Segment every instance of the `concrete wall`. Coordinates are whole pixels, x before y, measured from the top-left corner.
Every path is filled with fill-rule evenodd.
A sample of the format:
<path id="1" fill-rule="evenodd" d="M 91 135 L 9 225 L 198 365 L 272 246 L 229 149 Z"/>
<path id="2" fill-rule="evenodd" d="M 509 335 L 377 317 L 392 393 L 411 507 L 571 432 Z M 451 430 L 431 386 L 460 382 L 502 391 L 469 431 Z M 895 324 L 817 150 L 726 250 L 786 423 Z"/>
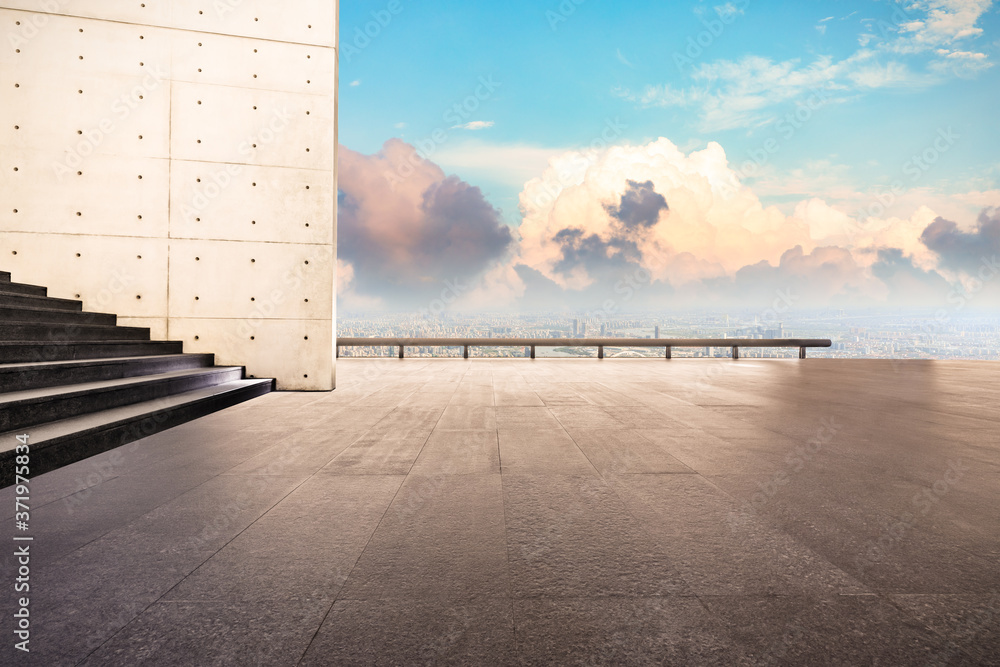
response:
<path id="1" fill-rule="evenodd" d="M 277 378 L 279 389 L 330 390 L 334 384 L 336 232 L 336 0 L 36 0 L 0 0 L 0 269 L 11 271 L 15 281 L 48 285 L 51 296 L 81 299 L 86 310 L 119 313 L 121 324 L 151 327 L 154 339 L 184 340 L 186 352 L 215 352 L 218 363 L 246 365 L 248 374 Z"/>

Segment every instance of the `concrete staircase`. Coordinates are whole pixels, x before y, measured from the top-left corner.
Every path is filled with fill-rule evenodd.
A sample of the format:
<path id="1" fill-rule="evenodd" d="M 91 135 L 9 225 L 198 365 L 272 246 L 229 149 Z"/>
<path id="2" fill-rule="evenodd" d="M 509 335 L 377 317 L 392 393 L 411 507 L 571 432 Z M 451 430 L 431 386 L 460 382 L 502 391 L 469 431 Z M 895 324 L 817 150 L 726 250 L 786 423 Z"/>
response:
<path id="1" fill-rule="evenodd" d="M 12 283 L 10 273 L 0 271 L 0 489 L 14 483 L 18 435 L 28 434 L 30 476 L 41 474 L 272 391 L 273 379 L 246 379 L 244 367 L 216 367 L 212 354 L 182 354 L 182 342 L 151 341 L 149 329 L 118 326 L 115 314 L 82 312 L 82 302 L 48 297 L 46 287 Z"/>

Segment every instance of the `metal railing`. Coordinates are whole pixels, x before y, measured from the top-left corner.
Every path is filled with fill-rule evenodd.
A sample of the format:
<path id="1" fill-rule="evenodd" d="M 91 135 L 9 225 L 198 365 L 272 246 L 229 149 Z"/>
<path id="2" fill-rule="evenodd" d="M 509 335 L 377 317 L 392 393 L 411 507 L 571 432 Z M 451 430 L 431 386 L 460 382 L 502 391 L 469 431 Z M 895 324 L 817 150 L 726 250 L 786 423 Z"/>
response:
<path id="1" fill-rule="evenodd" d="M 598 359 L 604 359 L 604 347 L 627 348 L 665 348 L 665 359 L 671 359 L 673 347 L 692 348 L 718 348 L 731 347 L 733 359 L 739 359 L 739 348 L 799 348 L 799 359 L 805 359 L 807 348 L 831 347 L 830 339 L 646 339 L 624 338 L 394 338 L 360 338 L 352 337 L 337 339 L 337 358 L 342 347 L 371 347 L 390 346 L 399 348 L 399 358 L 403 360 L 406 347 L 464 347 L 464 359 L 469 359 L 469 347 L 517 347 L 530 348 L 530 358 L 535 359 L 537 347 L 598 347 Z"/>

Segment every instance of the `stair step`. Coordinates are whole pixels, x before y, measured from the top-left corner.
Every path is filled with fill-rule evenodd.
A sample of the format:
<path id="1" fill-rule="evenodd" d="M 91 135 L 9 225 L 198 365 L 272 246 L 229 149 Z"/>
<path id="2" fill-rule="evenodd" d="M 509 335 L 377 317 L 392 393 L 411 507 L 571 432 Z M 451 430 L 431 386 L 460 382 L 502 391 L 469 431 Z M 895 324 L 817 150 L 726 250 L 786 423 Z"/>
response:
<path id="1" fill-rule="evenodd" d="M 47 288 L 39 286 L 27 284 L 8 282 L 5 281 L 0 284 L 0 294 L 15 294 L 32 296 L 37 297 L 47 297 Z"/>
<path id="2" fill-rule="evenodd" d="M 0 394 L 17 391 L 101 381 L 156 374 L 187 369 L 212 367 L 214 362 L 214 354 L 171 354 L 144 356 L 31 363 L 0 364 Z"/>
<path id="3" fill-rule="evenodd" d="M 9 432 L 0 435 L 0 489 L 15 483 L 17 434 L 30 434 L 30 476 L 33 477 L 272 391 L 275 383 L 270 379 L 244 379 L 244 367 L 214 367 L 214 354 L 185 354 L 180 341 L 151 341 L 149 328 L 120 326 L 115 314 L 84 312 L 82 301 L 48 297 L 46 287 L 12 282 L 11 272 L 0 271 L 0 430 Z"/>
<path id="4" fill-rule="evenodd" d="M 27 322 L 2 322 L 0 326 L 0 343 L 9 341 L 30 342 L 65 341 L 124 341 L 128 340 L 149 341 L 149 328 L 135 327 L 90 325 L 65 324 L 38 324 Z"/>
<path id="5" fill-rule="evenodd" d="M 273 388 L 273 380 L 238 380 L 173 395 L 167 397 L 62 420 L 0 435 L 0 487 L 10 486 L 14 482 L 16 447 L 18 443 L 14 436 L 26 432 L 29 436 L 30 458 L 30 475 L 34 477 L 217 411 L 270 392 Z"/>
<path id="6" fill-rule="evenodd" d="M 0 343 L 0 363 L 34 363 L 73 360 L 104 359 L 122 357 L 179 354 L 183 352 L 183 343 L 179 341 L 101 341 L 79 342 L 39 342 L 21 341 Z"/>
<path id="7" fill-rule="evenodd" d="M 243 367 L 213 367 L 206 369 L 191 369 L 150 375 L 13 392 L 0 395 L 0 431 L 25 429 L 32 426 L 135 403 L 163 398 L 175 394 L 242 379 Z"/>
<path id="8" fill-rule="evenodd" d="M 39 308 L 54 309 L 72 311 L 82 311 L 82 302 L 77 300 L 60 299 L 53 297 L 39 297 L 15 294 L 0 293 L 0 306 L 7 306 L 17 308 Z"/>
<path id="9" fill-rule="evenodd" d="M 57 324 L 67 324 L 117 326 L 117 316 L 113 314 L 45 308 L 25 308 L 0 305 L 0 321 Z"/>

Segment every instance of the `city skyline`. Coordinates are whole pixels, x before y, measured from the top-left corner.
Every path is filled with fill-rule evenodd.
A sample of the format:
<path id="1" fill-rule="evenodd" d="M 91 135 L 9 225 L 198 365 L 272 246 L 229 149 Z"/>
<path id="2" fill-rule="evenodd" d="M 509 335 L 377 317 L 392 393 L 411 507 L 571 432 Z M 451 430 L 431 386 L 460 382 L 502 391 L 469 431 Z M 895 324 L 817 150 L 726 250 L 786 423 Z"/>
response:
<path id="1" fill-rule="evenodd" d="M 623 313 L 609 316 L 599 313 L 569 314 L 528 314 L 484 313 L 474 314 L 384 313 L 380 315 L 342 315 L 338 322 L 338 337 L 379 338 L 600 338 L 755 339 L 803 338 L 832 340 L 832 347 L 811 350 L 809 357 L 830 358 L 967 359 L 1000 360 L 1000 318 L 994 313 L 943 316 L 937 311 L 897 311 L 890 318 L 880 311 L 858 312 L 836 311 L 793 311 L 779 307 L 756 313 L 741 310 L 723 314 L 711 312 L 680 314 Z M 539 347 L 538 357 L 595 357 L 597 348 Z M 409 347 L 407 356 L 426 357 L 462 356 L 462 347 Z M 515 357 L 526 356 L 526 348 L 480 346 L 472 349 L 472 356 Z M 396 352 L 392 345 L 342 348 L 341 356 L 393 356 Z M 661 357 L 663 349 L 605 346 L 608 356 Z M 750 358 L 794 358 L 797 351 L 785 349 L 746 349 L 741 355 Z M 675 356 L 731 356 L 729 347 L 678 349 Z"/>
<path id="2" fill-rule="evenodd" d="M 506 3 L 501 9 L 447 1 L 417 6 L 400 1 L 342 7 L 338 301 L 342 312 L 414 312 L 440 301 L 453 312 L 636 311 L 762 309 L 789 289 L 810 308 L 990 310 L 1000 302 L 995 255 L 1000 248 L 997 142 L 988 114 L 997 97 L 998 11 L 991 0 L 809 2 L 790 7 L 771 2 L 692 3 L 679 7 L 640 2 L 612 6 L 598 2 Z"/>

